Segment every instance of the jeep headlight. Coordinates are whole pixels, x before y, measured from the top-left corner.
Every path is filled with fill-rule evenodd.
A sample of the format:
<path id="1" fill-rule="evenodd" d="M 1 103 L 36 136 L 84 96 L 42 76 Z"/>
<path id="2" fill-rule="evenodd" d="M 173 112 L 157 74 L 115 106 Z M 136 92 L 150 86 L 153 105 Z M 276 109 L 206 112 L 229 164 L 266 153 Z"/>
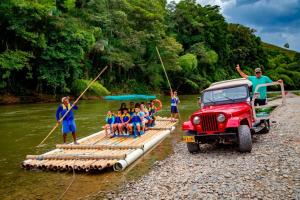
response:
<path id="1" fill-rule="evenodd" d="M 193 123 L 197 125 L 200 124 L 200 117 L 199 116 L 195 116 L 193 119 Z"/>
<path id="2" fill-rule="evenodd" d="M 217 121 L 220 122 L 224 122 L 226 118 L 224 114 L 219 114 L 217 117 Z"/>

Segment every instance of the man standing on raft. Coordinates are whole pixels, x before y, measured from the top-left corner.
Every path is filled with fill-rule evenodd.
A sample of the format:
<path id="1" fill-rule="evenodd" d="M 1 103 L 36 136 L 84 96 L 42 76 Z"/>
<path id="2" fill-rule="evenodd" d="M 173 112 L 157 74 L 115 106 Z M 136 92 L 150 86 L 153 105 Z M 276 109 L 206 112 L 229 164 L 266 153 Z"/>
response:
<path id="1" fill-rule="evenodd" d="M 69 101 L 69 97 L 63 97 L 62 100 L 62 104 L 60 105 L 59 106 L 56 112 L 56 117 L 57 123 L 60 123 L 61 121 L 60 120 L 62 116 L 64 116 L 67 111 L 70 110 L 70 111 L 64 118 L 62 122 L 62 130 L 63 138 L 63 142 L 66 143 L 67 134 L 71 132 L 74 142 L 74 144 L 78 144 L 76 140 L 76 125 L 75 123 L 73 109 L 76 110 L 78 109 L 78 106 L 76 105 L 71 109 L 72 106 Z"/>

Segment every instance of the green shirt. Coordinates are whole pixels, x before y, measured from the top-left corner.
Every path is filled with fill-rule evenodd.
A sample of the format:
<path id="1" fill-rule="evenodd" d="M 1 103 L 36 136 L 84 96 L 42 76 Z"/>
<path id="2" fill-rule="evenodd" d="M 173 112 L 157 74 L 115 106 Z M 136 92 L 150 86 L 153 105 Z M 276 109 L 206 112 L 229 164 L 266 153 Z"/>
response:
<path id="1" fill-rule="evenodd" d="M 263 76 L 263 75 L 259 78 L 258 78 L 255 76 L 248 76 L 248 81 L 249 79 L 252 83 L 252 93 L 256 92 L 255 91 L 256 86 L 260 84 L 272 83 L 273 81 L 267 76 Z M 267 89 L 264 85 L 264 87 L 260 87 L 258 90 L 259 95 L 258 99 L 266 99 L 267 97 Z"/>

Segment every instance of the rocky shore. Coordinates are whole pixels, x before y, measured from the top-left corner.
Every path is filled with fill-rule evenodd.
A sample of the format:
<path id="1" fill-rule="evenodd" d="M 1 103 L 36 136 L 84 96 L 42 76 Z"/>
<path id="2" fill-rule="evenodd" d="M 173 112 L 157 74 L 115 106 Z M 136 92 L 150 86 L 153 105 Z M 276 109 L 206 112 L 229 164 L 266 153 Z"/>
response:
<path id="1" fill-rule="evenodd" d="M 185 144 L 181 142 L 176 144 L 174 148 L 174 154 L 161 162 L 157 162 L 150 172 L 135 182 L 129 182 L 122 187 L 118 192 L 112 192 L 107 194 L 106 199 L 197 199 L 300 199 L 300 97 L 289 98 L 287 105 L 276 110 L 273 114 L 271 131 L 267 134 L 255 135 L 254 138 L 253 148 L 251 153 L 240 153 L 236 151 L 235 147 L 228 145 L 218 146 L 208 145 L 202 146 L 202 152 L 197 154 L 190 154 L 187 150 Z"/>

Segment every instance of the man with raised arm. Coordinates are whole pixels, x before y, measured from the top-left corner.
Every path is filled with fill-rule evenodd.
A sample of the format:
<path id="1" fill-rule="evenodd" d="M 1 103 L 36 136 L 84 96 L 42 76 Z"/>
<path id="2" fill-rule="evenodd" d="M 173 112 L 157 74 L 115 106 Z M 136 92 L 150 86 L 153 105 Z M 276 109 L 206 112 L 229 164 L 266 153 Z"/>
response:
<path id="1" fill-rule="evenodd" d="M 262 71 L 261 68 L 255 68 L 255 76 L 249 76 L 242 71 L 238 63 L 236 66 L 236 68 L 238 72 L 242 77 L 247 79 L 251 81 L 252 83 L 252 92 L 255 92 L 255 89 L 257 85 L 261 84 L 272 83 L 273 81 L 267 76 L 262 75 Z M 267 93 L 267 88 L 265 87 L 260 87 L 258 90 L 259 95 L 258 98 L 255 99 L 254 105 L 266 105 Z M 281 82 L 283 81 L 281 79 L 276 82 L 282 83 Z"/>

